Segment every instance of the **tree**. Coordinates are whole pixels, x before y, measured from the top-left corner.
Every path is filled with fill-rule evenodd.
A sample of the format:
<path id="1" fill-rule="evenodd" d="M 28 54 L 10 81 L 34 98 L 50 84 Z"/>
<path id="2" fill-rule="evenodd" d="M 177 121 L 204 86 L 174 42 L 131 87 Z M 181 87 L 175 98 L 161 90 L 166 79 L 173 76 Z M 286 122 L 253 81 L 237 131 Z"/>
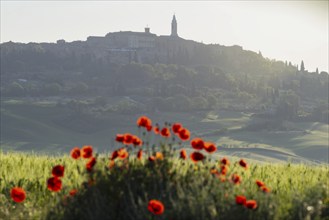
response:
<path id="1" fill-rule="evenodd" d="M 53 83 L 49 84 L 46 84 L 41 92 L 42 93 L 43 93 L 42 95 L 50 96 L 54 96 L 59 95 L 60 92 L 62 88 L 58 83 Z"/>
<path id="2" fill-rule="evenodd" d="M 87 84 L 86 86 L 86 84 L 82 82 L 79 82 L 75 84 L 70 90 L 71 94 L 77 95 L 81 95 L 86 93 L 87 92 L 89 88 Z"/>
<path id="3" fill-rule="evenodd" d="M 192 100 L 192 107 L 197 110 L 206 109 L 208 106 L 208 101 L 204 98 L 200 96 L 198 97 L 194 97 Z"/>
<path id="4" fill-rule="evenodd" d="M 19 83 L 15 82 L 11 83 L 13 84 L 10 84 L 6 90 L 6 93 L 10 96 L 22 96 L 24 93 L 24 89 Z"/>
<path id="5" fill-rule="evenodd" d="M 304 72 L 305 70 L 303 59 L 301 62 L 300 71 Z"/>
<path id="6" fill-rule="evenodd" d="M 300 99 L 298 95 L 296 95 L 296 93 L 291 90 L 281 97 L 277 110 L 277 116 L 284 119 L 293 119 L 297 117 L 298 116 L 298 112 Z"/>

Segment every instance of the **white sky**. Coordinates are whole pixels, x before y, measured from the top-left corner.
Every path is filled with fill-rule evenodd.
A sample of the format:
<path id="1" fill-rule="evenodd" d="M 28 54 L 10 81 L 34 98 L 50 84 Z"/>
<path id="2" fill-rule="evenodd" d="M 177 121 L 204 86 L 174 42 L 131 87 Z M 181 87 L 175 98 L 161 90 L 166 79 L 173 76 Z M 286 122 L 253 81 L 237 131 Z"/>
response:
<path id="1" fill-rule="evenodd" d="M 20 1 L 0 0 L 1 11 L 0 42 L 12 41 L 17 42 L 54 42 L 59 39 L 63 39 L 67 41 L 84 40 L 89 36 L 104 36 L 107 32 L 124 31 L 143 31 L 146 24 L 151 28 L 151 32 L 160 35 L 169 35 L 172 16 L 176 14 L 178 25 L 178 35 L 184 38 L 206 43 L 216 43 L 227 46 L 234 45 L 240 45 L 245 49 L 257 52 L 261 51 L 263 56 L 273 59 L 287 61 L 300 65 L 301 60 L 304 60 L 306 70 L 313 71 L 318 67 L 320 71 L 328 71 L 328 1 L 220 1 L 119 1 Z"/>

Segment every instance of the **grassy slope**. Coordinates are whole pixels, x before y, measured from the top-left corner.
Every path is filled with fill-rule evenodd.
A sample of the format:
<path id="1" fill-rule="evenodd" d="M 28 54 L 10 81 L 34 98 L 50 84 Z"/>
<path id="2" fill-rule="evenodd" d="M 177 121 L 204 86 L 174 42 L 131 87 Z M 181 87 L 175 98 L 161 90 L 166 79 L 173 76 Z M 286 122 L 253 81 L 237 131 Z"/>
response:
<path id="1" fill-rule="evenodd" d="M 307 162 L 317 160 L 324 162 L 328 160 L 328 130 L 329 126 L 321 123 L 302 123 L 294 124 L 294 126 L 306 131 L 308 133 L 298 132 L 234 132 L 234 130 L 242 127 L 251 120 L 249 114 L 222 111 L 220 112 L 212 112 L 206 116 L 204 112 L 198 113 L 156 113 L 150 116 L 155 122 L 163 122 L 167 120 L 171 122 L 179 121 L 192 131 L 193 136 L 201 136 L 216 142 L 220 146 L 225 145 L 237 147 L 247 147 L 249 148 L 227 149 L 220 149 L 219 154 L 231 155 L 248 157 L 260 161 L 284 161 L 289 160 L 295 162 Z M 136 120 L 137 116 L 114 115 L 108 120 L 108 125 L 99 125 L 96 121 L 90 131 L 81 133 L 54 123 L 58 118 L 63 118 L 70 113 L 63 108 L 57 107 L 52 103 L 36 103 L 32 104 L 16 101 L 7 101 L 1 103 L 1 148 L 5 150 L 33 151 L 56 153 L 68 152 L 73 146 L 90 144 L 96 147 L 100 151 L 110 151 L 110 146 L 114 145 L 113 138 L 116 133 L 131 132 L 135 131 L 134 126 L 130 122 Z M 72 125 L 77 127 L 86 126 L 86 122 L 82 121 L 72 121 Z M 216 132 L 226 128 L 232 132 L 224 134 Z"/>
<path id="2" fill-rule="evenodd" d="M 251 164 L 249 170 L 245 171 L 239 166 L 231 165 L 230 172 L 241 174 L 243 182 L 240 186 L 235 186 L 228 182 L 222 183 L 211 175 L 209 171 L 210 167 L 217 167 L 218 164 L 200 164 L 197 169 L 191 163 L 170 159 L 173 165 L 175 175 L 171 175 L 166 180 L 167 170 L 161 166 L 151 166 L 147 160 L 142 163 L 130 159 L 129 171 L 119 167 L 106 175 L 107 171 L 96 178 L 96 186 L 89 191 L 84 191 L 81 186 L 82 181 L 89 179 L 84 170 L 85 161 L 74 161 L 67 157 L 51 157 L 32 154 L 12 153 L 7 154 L 0 152 L 0 219 L 25 219 L 33 217 L 37 219 L 51 211 L 56 213 L 49 215 L 56 218 L 61 212 L 68 219 L 72 219 L 72 214 L 89 219 L 97 215 L 101 220 L 118 212 L 122 215 L 119 219 L 152 219 L 146 208 L 149 199 L 160 199 L 166 206 L 165 216 L 158 219 L 166 219 L 170 217 L 176 219 L 189 219 L 193 216 L 197 219 L 216 219 L 220 216 L 232 216 L 224 219 L 240 219 L 241 215 L 246 219 L 295 219 L 298 215 L 306 217 L 320 213 L 319 198 L 325 206 L 321 208 L 322 213 L 329 211 L 328 189 L 325 182 L 329 179 L 328 166 L 312 166 L 283 164 L 269 165 L 259 165 Z M 50 192 L 46 186 L 46 181 L 51 175 L 51 168 L 59 163 L 65 166 L 65 175 L 63 179 L 64 189 L 58 193 Z M 244 194 L 250 199 L 256 199 L 259 207 L 257 211 L 251 212 L 236 205 L 233 197 L 237 194 Z M 21 186 L 27 191 L 27 200 L 22 204 L 14 204 L 11 200 L 9 194 L 10 189 L 15 186 Z M 71 206 L 60 206 L 59 204 L 72 188 L 77 188 L 81 192 Z M 269 195 L 258 191 L 255 183 L 256 179 L 263 180 L 272 191 Z M 103 170 L 109 161 L 101 155 L 95 168 Z M 120 210 L 111 209 L 120 201 L 122 206 Z M 114 203 L 112 198 L 120 198 L 122 198 Z M 312 207 L 313 211 L 307 211 L 308 207 Z M 134 216 L 128 215 L 134 212 Z M 159 169 L 164 171 L 158 173 Z"/>

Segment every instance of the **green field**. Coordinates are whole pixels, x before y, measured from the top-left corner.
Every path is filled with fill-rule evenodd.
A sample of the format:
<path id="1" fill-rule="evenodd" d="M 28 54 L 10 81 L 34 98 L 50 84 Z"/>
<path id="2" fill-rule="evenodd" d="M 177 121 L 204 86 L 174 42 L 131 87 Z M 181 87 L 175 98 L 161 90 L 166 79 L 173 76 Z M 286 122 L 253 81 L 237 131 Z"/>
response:
<path id="1" fill-rule="evenodd" d="M 168 113 L 152 118 L 154 124 L 158 121 L 162 127 L 166 119 L 180 122 L 191 131 L 191 138 L 199 136 L 206 141 L 215 141 L 220 148 L 213 154 L 202 151 L 206 158 L 198 162 L 193 162 L 190 155 L 193 151 L 188 141 L 183 143 L 173 134 L 167 139 L 137 127 L 135 123 L 137 116 L 116 115 L 109 119 L 111 126 L 105 130 L 99 129 L 85 133 L 83 129 L 65 129 L 55 120 L 66 115 L 65 109 L 49 104 L 7 102 L 1 113 L 2 117 L 1 126 L 5 126 L 0 154 L 0 219 L 152 219 L 279 219 L 329 219 L 328 164 L 311 163 L 311 159 L 297 155 L 295 149 L 302 149 L 301 135 L 297 133 L 289 139 L 280 138 L 276 143 L 284 143 L 296 139 L 295 144 L 285 148 L 273 144 L 277 135 L 288 135 L 279 133 L 244 132 L 242 128 L 252 119 L 249 114 L 226 112 L 201 112 L 192 114 L 184 113 L 178 114 Z M 73 147 L 92 143 L 94 147 L 93 155 L 96 159 L 96 165 L 87 172 L 86 168 L 87 159 L 72 160 L 67 154 Z M 114 141 L 115 134 L 127 132 L 137 134 L 143 141 L 143 158 L 139 160 L 135 157 L 139 147 L 126 146 Z M 57 165 L 63 165 L 65 170 L 60 191 L 52 193 L 47 186 L 47 181 L 52 175 L 52 168 Z M 165 210 L 159 217 L 148 211 L 148 202 L 155 199 L 163 203 Z M 12 200 L 10 192 L 13 187 L 22 187 L 26 193 L 26 199 L 21 203 L 17 203 Z M 310 125 L 306 124 L 300 125 L 311 129 L 303 137 L 308 138 L 313 134 L 318 137 L 322 135 L 326 126 L 317 124 Z M 110 167 L 110 152 L 125 147 L 130 155 L 126 158 L 116 158 Z M 224 172 L 220 161 L 225 155 L 232 162 L 226 166 Z M 236 196 L 244 196 L 249 200 L 242 205 L 236 203 Z M 184 160 L 179 158 L 180 148 L 186 148 L 188 157 Z M 257 180 L 264 182 L 268 189 L 265 193 L 256 183 Z M 246 159 L 248 165 L 245 170 L 239 162 L 241 158 Z M 162 151 L 163 156 L 151 160 L 150 156 Z M 78 190 L 75 196 L 68 195 L 72 189 Z M 288 159 L 292 162 L 306 162 L 302 164 L 282 162 Z M 325 144 L 318 140 L 313 139 L 313 144 Z M 248 201 L 258 204 L 248 208 Z M 90 127 L 97 125 L 89 122 Z M 10 141 L 16 147 L 11 148 Z M 263 163 L 267 161 L 281 163 Z M 39 153 L 31 153 L 32 149 Z"/>
<path id="2" fill-rule="evenodd" d="M 201 111 L 184 113 L 170 112 L 158 112 L 148 115 L 156 122 L 162 123 L 166 121 L 171 122 L 180 122 L 192 131 L 193 136 L 205 137 L 217 143 L 219 147 L 218 156 L 224 155 L 250 158 L 256 161 L 277 162 L 285 161 L 311 163 L 328 163 L 328 133 L 329 125 L 320 123 L 290 123 L 291 130 L 287 131 L 278 129 L 273 131 L 248 131 L 241 129 L 255 120 L 250 113 L 222 111 Z M 56 105 L 56 101 L 14 100 L 1 100 L 1 150 L 10 151 L 40 152 L 50 154 L 60 154 L 67 153 L 72 147 L 90 144 L 99 152 L 110 152 L 114 144 L 114 137 L 116 133 L 135 132 L 133 122 L 140 115 L 109 114 L 103 119 L 84 117 L 72 117 L 71 112 L 66 108 Z"/>
<path id="3" fill-rule="evenodd" d="M 132 157 L 129 161 L 129 168 L 122 161 L 116 162 L 116 166 L 110 170 L 106 169 L 108 162 L 108 156 L 102 154 L 98 157 L 95 171 L 91 174 L 85 171 L 85 160 L 76 161 L 68 157 L 51 157 L 34 154 L 14 153 L 6 153 L 0 152 L 0 219 L 145 219 L 221 219 L 329 219 L 328 167 L 284 164 L 268 165 L 250 164 L 248 171 L 231 161 L 228 178 L 235 172 L 243 178 L 241 184 L 235 185 L 229 181 L 222 182 L 210 173 L 210 168 L 219 168 L 219 163 L 209 162 L 195 164 L 179 160 L 177 154 L 157 163 L 146 161 L 137 161 Z M 58 164 L 65 165 L 65 174 L 63 178 L 63 187 L 61 191 L 56 193 L 48 190 L 46 183 L 51 174 L 52 167 Z M 162 201 L 165 206 L 164 216 L 153 216 L 146 209 L 148 200 L 155 199 Z M 11 187 L 19 186 L 25 189 L 28 198 L 22 203 L 16 204 L 11 199 L 9 194 Z M 249 199 L 257 200 L 257 210 L 250 210 L 235 204 L 235 195 L 244 195 Z M 262 193 L 254 182 L 260 179 L 271 189 L 271 193 Z M 71 189 L 78 189 L 78 194 L 73 198 L 65 199 Z M 86 188 L 83 183 L 94 178 L 95 184 Z"/>

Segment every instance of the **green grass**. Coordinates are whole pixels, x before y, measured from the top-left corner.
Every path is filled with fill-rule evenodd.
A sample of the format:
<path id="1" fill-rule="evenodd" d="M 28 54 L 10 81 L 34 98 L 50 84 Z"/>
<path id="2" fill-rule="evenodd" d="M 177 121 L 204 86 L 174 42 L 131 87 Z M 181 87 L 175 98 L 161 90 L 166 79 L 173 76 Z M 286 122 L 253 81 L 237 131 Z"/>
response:
<path id="1" fill-rule="evenodd" d="M 91 174 L 85 171 L 85 159 L 76 161 L 66 156 L 55 156 L 51 157 L 34 154 L 14 153 L 6 153 L 0 152 L 0 219 L 144 219 L 329 219 L 329 200 L 328 183 L 329 175 L 327 166 L 312 166 L 287 164 L 251 164 L 247 171 L 231 161 L 228 177 L 233 173 L 238 173 L 242 178 L 241 185 L 235 185 L 228 181 L 222 182 L 210 173 L 210 169 L 219 166 L 217 161 L 194 164 L 189 161 L 178 160 L 178 152 L 162 161 L 151 162 L 147 160 L 139 161 L 132 156 L 129 160 L 128 164 L 121 161 L 116 162 L 116 167 L 107 170 L 109 160 L 107 155 L 99 155 L 95 169 Z M 63 179 L 63 189 L 58 193 L 51 192 L 47 189 L 46 182 L 51 175 L 52 166 L 59 164 L 65 165 L 65 175 Z M 162 216 L 152 216 L 147 209 L 147 202 L 153 198 L 162 201 L 166 210 Z M 15 204 L 10 197 L 10 189 L 16 185 L 26 189 L 27 198 L 22 204 Z M 258 209 L 250 210 L 235 204 L 235 197 L 239 194 L 243 194 L 249 199 L 255 199 L 258 204 Z M 267 194 L 259 191 L 255 183 L 256 179 L 263 180 L 272 191 Z M 64 198 L 72 188 L 78 189 L 79 193 L 75 197 L 67 199 L 64 203 Z M 89 187 L 82 183 L 91 178 L 95 180 L 95 184 Z"/>
<path id="2" fill-rule="evenodd" d="M 136 120 L 136 115 L 124 115 L 112 114 L 108 115 L 108 119 L 101 123 L 97 120 L 81 118 L 80 120 L 68 117 L 71 113 L 67 108 L 56 106 L 54 102 L 46 101 L 26 101 L 18 99 L 19 100 L 5 100 L 1 101 L 1 138 L 0 149 L 7 151 L 15 150 L 29 152 L 34 151 L 48 154 L 59 153 L 68 153 L 71 148 L 75 146 L 80 146 L 84 144 L 90 144 L 96 147 L 99 152 L 109 152 L 114 143 L 113 137 L 117 133 L 130 132 L 134 132 L 134 126 L 131 122 Z M 293 162 L 323 162 L 328 163 L 328 132 L 329 126 L 321 123 L 291 123 L 293 127 L 300 128 L 301 132 L 272 131 L 262 131 L 252 132 L 238 130 L 253 120 L 249 114 L 239 112 L 219 111 L 209 111 L 211 112 L 159 113 L 149 115 L 158 122 L 164 122 L 165 120 L 181 122 L 189 128 L 194 136 L 204 137 L 215 142 L 220 146 L 247 147 L 252 149 L 238 149 L 233 155 L 243 155 L 249 158 L 260 161 L 265 161 L 280 162 L 289 160 Z M 256 146 L 267 149 L 275 150 L 278 152 L 253 150 Z M 66 127 L 55 122 L 59 119 L 68 125 Z M 220 155 L 231 155 L 233 153 L 223 150 Z M 228 132 L 221 132 L 226 128 Z"/>

